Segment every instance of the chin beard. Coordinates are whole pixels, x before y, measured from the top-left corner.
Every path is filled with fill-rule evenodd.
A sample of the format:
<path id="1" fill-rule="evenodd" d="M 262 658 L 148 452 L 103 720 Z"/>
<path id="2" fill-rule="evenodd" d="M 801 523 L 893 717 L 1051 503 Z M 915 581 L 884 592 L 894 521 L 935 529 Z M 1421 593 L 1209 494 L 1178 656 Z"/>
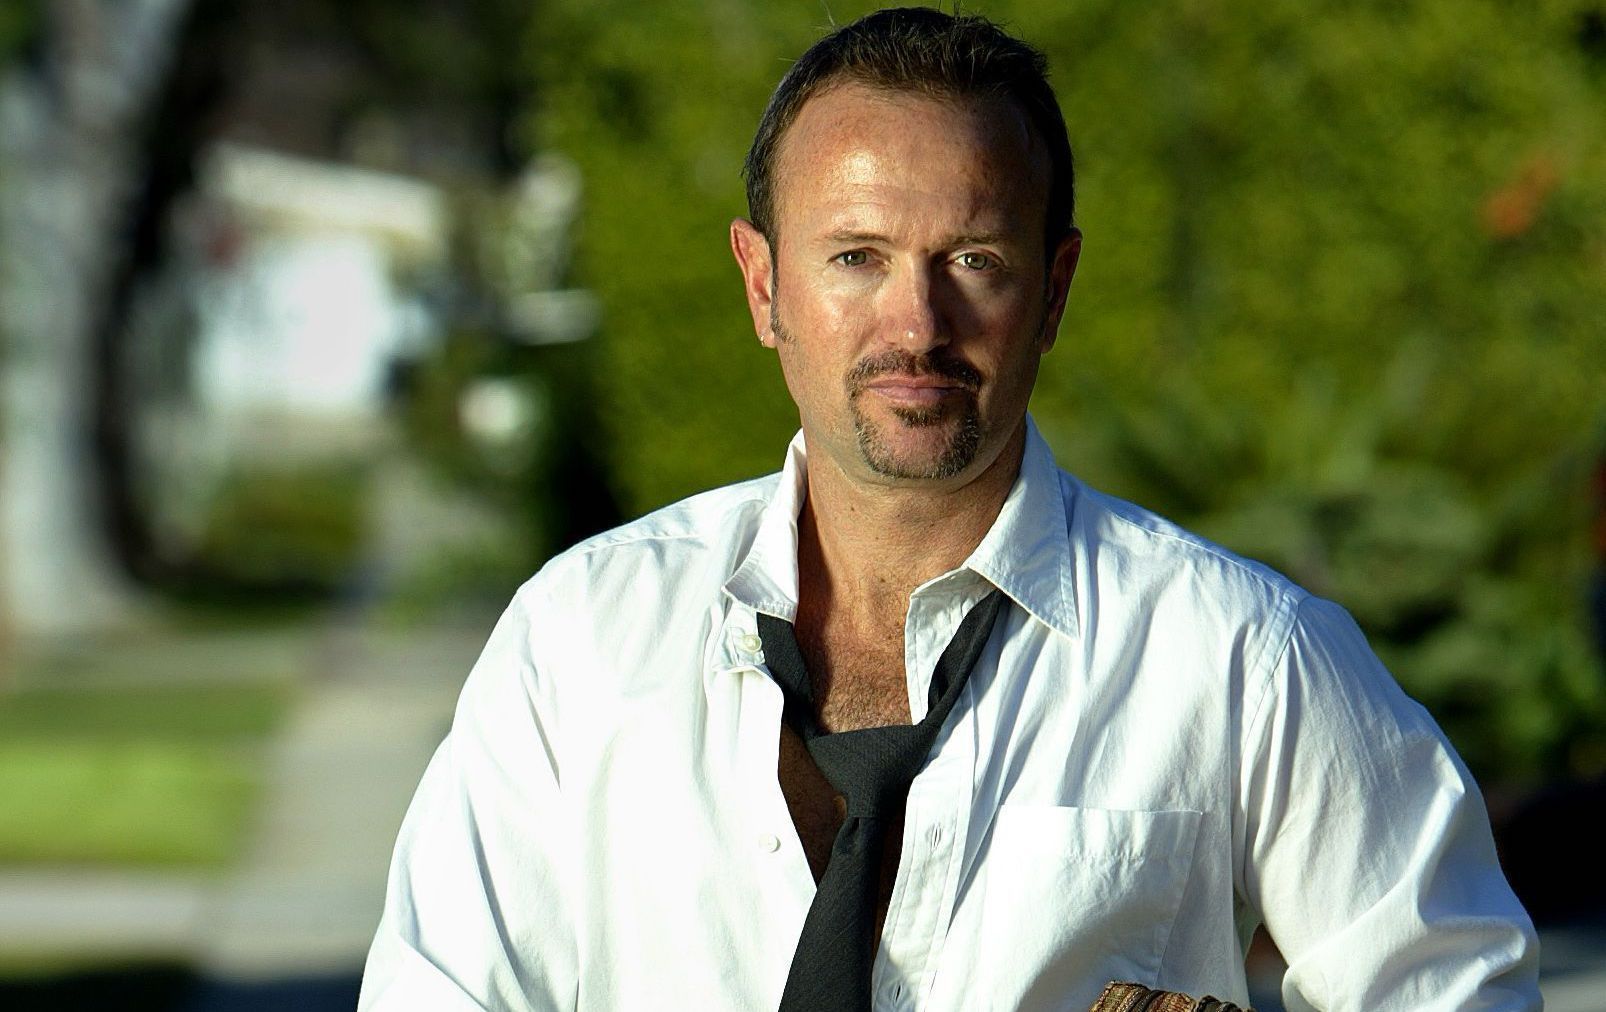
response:
<path id="1" fill-rule="evenodd" d="M 975 459 L 980 445 L 982 432 L 974 399 L 969 399 L 959 410 L 931 409 L 895 409 L 893 414 L 904 427 L 912 429 L 933 429 L 944 426 L 948 428 L 946 443 L 934 456 L 922 454 L 914 460 L 896 451 L 881 425 L 866 418 L 855 403 L 853 414 L 855 433 L 861 456 L 870 470 L 881 476 L 896 479 L 934 480 L 953 477 L 965 471 Z"/>

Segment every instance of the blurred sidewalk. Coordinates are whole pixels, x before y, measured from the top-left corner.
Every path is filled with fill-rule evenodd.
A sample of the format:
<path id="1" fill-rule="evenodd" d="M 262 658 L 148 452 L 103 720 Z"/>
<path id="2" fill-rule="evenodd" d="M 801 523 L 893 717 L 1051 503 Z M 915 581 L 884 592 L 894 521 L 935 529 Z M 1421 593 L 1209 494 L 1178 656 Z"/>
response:
<path id="1" fill-rule="evenodd" d="M 299 643 L 272 636 L 234 647 L 295 658 L 303 674 L 290 715 L 267 754 L 266 783 L 254 839 L 240 860 L 224 873 L 117 870 L 0 870 L 0 963 L 74 966 L 150 960 L 189 965 L 208 977 L 242 981 L 358 975 L 382 906 L 389 854 L 404 811 L 425 765 L 448 727 L 453 703 L 491 625 L 410 632 L 347 627 L 310 632 Z"/>
<path id="2" fill-rule="evenodd" d="M 482 626 L 409 632 L 344 627 L 307 635 L 305 642 L 264 642 L 257 647 L 299 657 L 304 676 L 295 707 L 269 754 L 268 782 L 254 841 L 237 865 L 221 874 L 138 871 L 0 870 L 0 964 L 20 965 L 31 959 L 69 967 L 149 960 L 189 966 L 213 981 L 242 983 L 357 978 L 381 909 L 389 854 L 406 805 L 429 758 L 447 728 L 457 692 L 491 627 L 489 619 Z M 1548 1012 L 1606 1012 L 1606 910 L 1593 920 L 1542 931 L 1543 985 Z M 1261 1012 L 1278 1012 L 1274 1001 L 1262 999 Z M 1263 981 L 1261 994 L 1275 995 L 1275 982 Z"/>
<path id="3" fill-rule="evenodd" d="M 1606 910 L 1592 919 L 1567 926 L 1541 929 L 1541 988 L 1545 999 L 1547 1012 L 1606 1012 Z"/>
<path id="4" fill-rule="evenodd" d="M 405 635 L 353 631 L 334 638 L 323 661 L 326 674 L 313 682 L 275 750 L 263 821 L 254 844 L 239 868 L 213 898 L 207 933 L 199 948 L 199 970 L 228 979 L 359 972 L 382 907 L 389 858 L 402 817 L 427 762 L 447 730 L 458 691 L 491 626 L 481 630 Z"/>

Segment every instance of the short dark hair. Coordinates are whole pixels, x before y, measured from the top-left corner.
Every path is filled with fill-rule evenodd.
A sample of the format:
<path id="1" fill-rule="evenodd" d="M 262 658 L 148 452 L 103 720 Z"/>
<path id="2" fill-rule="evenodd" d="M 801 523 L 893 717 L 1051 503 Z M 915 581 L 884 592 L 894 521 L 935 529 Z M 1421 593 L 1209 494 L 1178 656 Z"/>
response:
<path id="1" fill-rule="evenodd" d="M 1050 175 L 1045 227 L 1046 254 L 1050 255 L 1073 224 L 1074 184 L 1072 154 L 1061 109 L 1047 78 L 1047 62 L 1042 53 L 979 15 L 950 14 L 933 8 L 898 8 L 878 11 L 836 29 L 809 48 L 784 76 L 768 103 L 744 165 L 749 212 L 753 224 L 774 244 L 775 209 L 774 170 L 781 139 L 807 101 L 824 89 L 843 80 L 895 92 L 908 91 L 940 98 L 1004 99 L 1019 108 L 1049 153 Z"/>

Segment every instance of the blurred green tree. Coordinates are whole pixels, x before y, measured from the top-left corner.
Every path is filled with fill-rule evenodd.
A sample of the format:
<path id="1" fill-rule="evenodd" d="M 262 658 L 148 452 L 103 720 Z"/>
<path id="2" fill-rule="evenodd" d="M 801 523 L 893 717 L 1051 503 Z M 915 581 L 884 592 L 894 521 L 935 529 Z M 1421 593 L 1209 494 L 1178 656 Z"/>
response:
<path id="1" fill-rule="evenodd" d="M 39 0 L 15 0 L 0 7 L 0 67 L 4 66 L 15 54 L 36 33 L 41 17 L 41 5 Z"/>

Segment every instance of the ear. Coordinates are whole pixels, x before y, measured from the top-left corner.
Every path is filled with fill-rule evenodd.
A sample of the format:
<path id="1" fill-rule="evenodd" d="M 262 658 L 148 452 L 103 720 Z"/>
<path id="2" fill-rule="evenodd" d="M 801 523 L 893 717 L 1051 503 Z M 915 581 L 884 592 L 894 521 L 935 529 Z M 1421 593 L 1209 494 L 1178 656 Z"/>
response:
<path id="1" fill-rule="evenodd" d="M 1069 289 L 1079 260 L 1082 238 L 1080 230 L 1072 228 L 1057 246 L 1048 271 L 1048 302 L 1042 337 L 1042 350 L 1045 354 L 1053 346 L 1064 311 Z"/>
<path id="2" fill-rule="evenodd" d="M 774 347 L 776 337 L 771 328 L 772 290 L 775 266 L 769 242 L 751 222 L 743 218 L 736 218 L 730 224 L 730 240 L 732 250 L 743 277 L 744 288 L 755 331 L 761 343 L 767 347 Z"/>

